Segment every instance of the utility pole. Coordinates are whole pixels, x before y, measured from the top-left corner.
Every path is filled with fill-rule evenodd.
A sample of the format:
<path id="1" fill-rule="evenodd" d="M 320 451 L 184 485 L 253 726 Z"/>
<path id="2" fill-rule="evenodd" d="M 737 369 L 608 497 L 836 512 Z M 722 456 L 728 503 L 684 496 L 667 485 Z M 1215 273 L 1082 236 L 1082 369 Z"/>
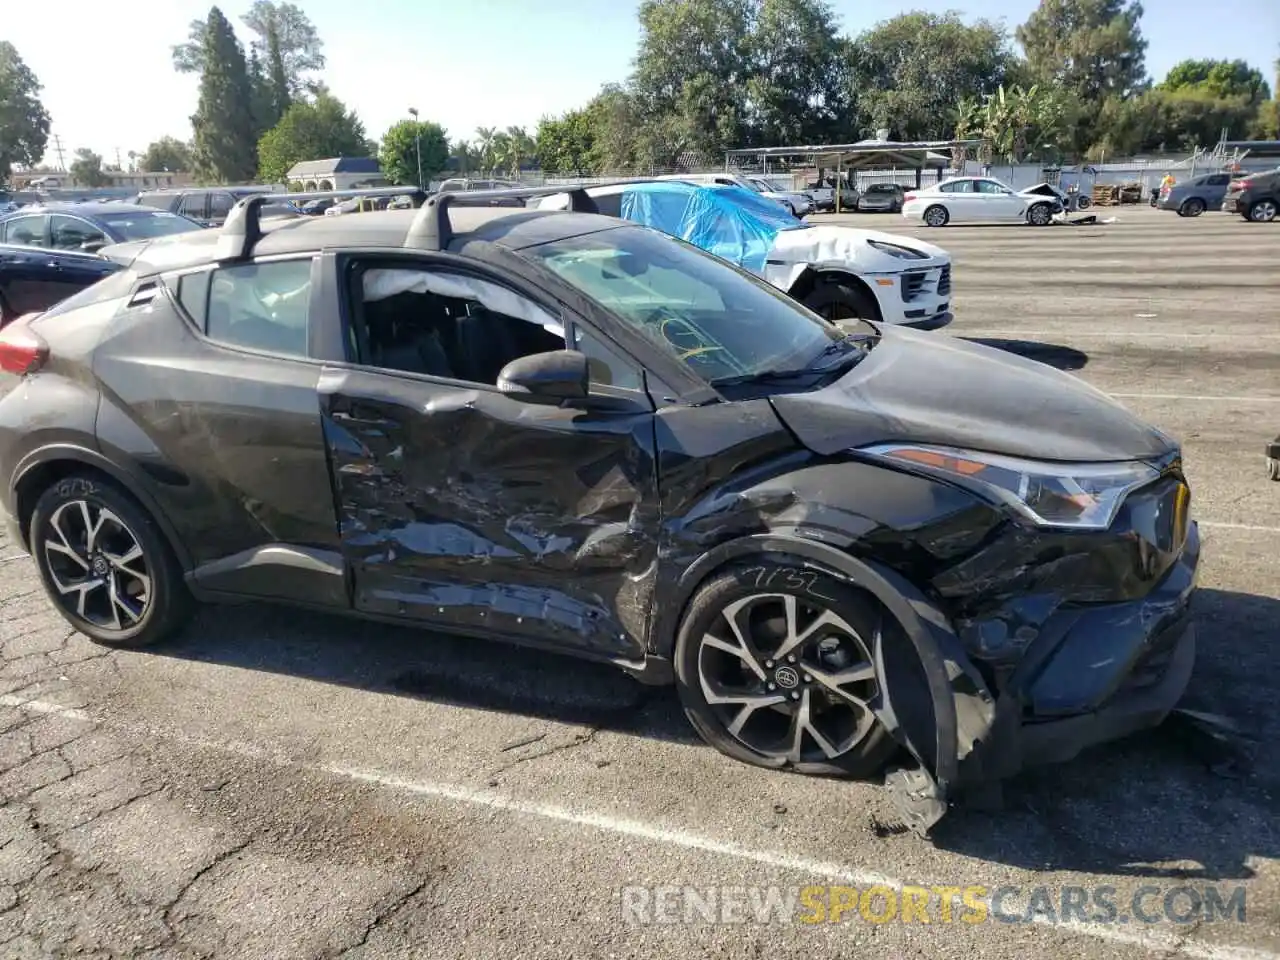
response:
<path id="1" fill-rule="evenodd" d="M 65 172 L 64 152 L 60 136 L 57 134 L 53 134 L 54 146 L 54 151 L 58 159 L 58 170 Z"/>
<path id="2" fill-rule="evenodd" d="M 117 170 L 123 170 L 121 155 L 121 151 L 119 147 L 115 147 L 116 162 L 116 166 Z"/>
<path id="3" fill-rule="evenodd" d="M 424 190 L 420 144 L 420 128 L 418 124 L 419 111 L 415 108 L 411 106 L 408 110 L 409 114 L 413 117 L 415 125 L 415 147 L 417 163 L 417 181 L 420 190 Z"/>

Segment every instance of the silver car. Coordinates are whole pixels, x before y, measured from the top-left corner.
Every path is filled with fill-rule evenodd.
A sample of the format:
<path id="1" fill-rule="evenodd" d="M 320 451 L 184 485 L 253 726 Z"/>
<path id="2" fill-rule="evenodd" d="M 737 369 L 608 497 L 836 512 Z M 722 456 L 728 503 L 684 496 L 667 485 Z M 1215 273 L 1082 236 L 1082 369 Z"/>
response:
<path id="1" fill-rule="evenodd" d="M 879 183 L 868 186 L 859 196 L 856 203 L 856 209 L 860 212 L 886 212 L 893 213 L 900 212 L 904 201 L 905 189 L 899 185 L 890 183 Z"/>

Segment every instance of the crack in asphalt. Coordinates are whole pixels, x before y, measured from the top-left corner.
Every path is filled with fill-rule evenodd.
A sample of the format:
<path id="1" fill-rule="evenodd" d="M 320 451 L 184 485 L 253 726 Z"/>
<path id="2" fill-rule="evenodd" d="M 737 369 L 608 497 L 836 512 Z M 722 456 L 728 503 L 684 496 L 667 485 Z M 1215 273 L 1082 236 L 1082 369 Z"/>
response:
<path id="1" fill-rule="evenodd" d="M 386 906 L 375 911 L 374 915 L 356 942 L 342 949 L 336 956 L 343 957 L 350 953 L 367 945 L 370 938 L 382 925 L 409 902 L 431 886 L 432 878 L 428 876 L 420 881 L 413 887 L 406 892 L 396 897 Z"/>
<path id="2" fill-rule="evenodd" d="M 516 757 L 511 761 L 492 770 L 487 774 L 490 778 L 498 776 L 521 764 L 536 761 L 555 754 L 576 749 L 592 742 L 602 729 L 598 727 L 592 727 L 584 732 L 576 733 L 570 741 L 553 744 L 544 749 L 522 756 Z M 545 738 L 545 734 L 529 741 L 525 745 L 539 742 Z M 508 749 L 516 749 L 515 745 Z"/>

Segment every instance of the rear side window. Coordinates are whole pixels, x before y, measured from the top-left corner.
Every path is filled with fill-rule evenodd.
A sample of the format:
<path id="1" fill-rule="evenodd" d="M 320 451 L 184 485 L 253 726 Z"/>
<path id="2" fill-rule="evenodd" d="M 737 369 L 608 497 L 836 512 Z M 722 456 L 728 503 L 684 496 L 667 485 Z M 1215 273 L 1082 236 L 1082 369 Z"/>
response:
<path id="1" fill-rule="evenodd" d="M 962 180 L 949 183 L 941 184 L 938 189 L 943 192 L 948 193 L 975 193 L 973 181 L 969 180 Z"/>
<path id="2" fill-rule="evenodd" d="M 6 243 L 33 246 L 45 246 L 45 226 L 46 218 L 42 216 L 26 216 L 7 221 L 3 226 L 3 239 Z"/>
<path id="3" fill-rule="evenodd" d="M 312 258 L 231 266 L 207 274 L 207 306 L 204 312 L 204 331 L 210 339 L 245 348 L 289 356 L 304 357 L 308 355 L 308 311 L 311 287 Z M 202 295 L 193 287 L 190 296 L 198 300 Z M 186 306 L 187 298 L 180 285 L 180 298 Z"/>
<path id="4" fill-rule="evenodd" d="M 203 219 L 205 216 L 205 194 L 190 194 L 183 197 L 179 207 L 178 212 L 188 217 L 195 219 Z"/>
<path id="5" fill-rule="evenodd" d="M 220 193 L 212 193 L 209 198 L 209 203 L 210 219 L 224 219 L 229 213 L 234 203 L 232 196 L 228 193 Z"/>

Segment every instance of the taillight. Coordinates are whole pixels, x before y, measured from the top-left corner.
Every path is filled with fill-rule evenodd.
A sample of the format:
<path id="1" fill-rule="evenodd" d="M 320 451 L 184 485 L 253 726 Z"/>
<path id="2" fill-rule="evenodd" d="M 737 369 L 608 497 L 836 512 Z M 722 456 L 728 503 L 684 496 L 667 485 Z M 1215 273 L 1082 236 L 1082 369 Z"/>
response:
<path id="1" fill-rule="evenodd" d="M 905 202 L 913 201 L 917 196 L 913 193 L 906 193 L 903 198 Z"/>
<path id="2" fill-rule="evenodd" d="M 1230 189 L 1237 190 L 1242 190 L 1240 191 L 1251 189 L 1252 185 L 1251 181 L 1245 179 L 1234 181 L 1230 186 Z"/>
<path id="3" fill-rule="evenodd" d="M 0 329 L 0 371 L 13 374 L 24 375 L 38 370 L 45 362 L 48 356 L 48 344 L 32 330 L 22 317 Z"/>

